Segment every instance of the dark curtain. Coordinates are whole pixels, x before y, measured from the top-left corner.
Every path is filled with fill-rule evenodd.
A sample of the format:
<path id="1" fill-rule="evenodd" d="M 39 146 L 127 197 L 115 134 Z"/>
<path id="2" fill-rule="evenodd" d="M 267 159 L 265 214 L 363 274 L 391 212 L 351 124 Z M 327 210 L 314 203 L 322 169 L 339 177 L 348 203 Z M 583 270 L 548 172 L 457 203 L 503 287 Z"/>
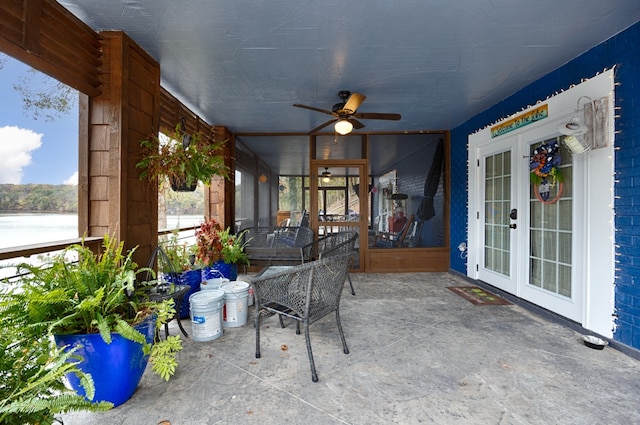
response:
<path id="1" fill-rule="evenodd" d="M 443 140 L 440 140 L 436 148 L 428 175 L 425 181 L 423 197 L 416 214 L 420 220 L 428 220 L 435 216 L 436 212 L 434 208 L 434 197 L 437 192 L 439 186 L 442 173 L 444 158 L 444 144 Z"/>

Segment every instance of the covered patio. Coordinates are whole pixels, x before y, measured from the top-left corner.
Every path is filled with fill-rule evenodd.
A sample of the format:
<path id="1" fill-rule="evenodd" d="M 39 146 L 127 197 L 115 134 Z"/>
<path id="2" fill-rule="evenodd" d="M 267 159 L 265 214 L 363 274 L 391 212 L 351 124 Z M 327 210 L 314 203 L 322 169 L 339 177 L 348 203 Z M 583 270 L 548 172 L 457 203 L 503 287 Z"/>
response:
<path id="1" fill-rule="evenodd" d="M 380 275 L 373 249 L 363 273 L 352 274 L 356 297 L 345 291 L 340 310 L 350 354 L 343 355 L 334 322 L 328 318 L 312 326 L 312 339 L 320 382 L 312 384 L 304 341 L 290 325 L 282 330 L 273 316 L 263 323 L 261 359 L 255 359 L 255 332 L 250 322 L 207 344 L 186 339 L 177 374 L 167 383 L 147 372 L 135 395 L 126 404 L 102 414 L 74 413 L 63 415 L 64 425 L 83 424 L 341 423 L 532 424 L 640 423 L 640 393 L 637 207 L 638 113 L 637 71 L 640 28 L 638 5 L 628 0 L 612 5 L 593 1 L 580 7 L 548 1 L 533 10 L 467 1 L 469 9 L 447 4 L 461 14 L 455 26 L 447 27 L 451 9 L 416 13 L 414 1 L 401 11 L 410 19 L 387 17 L 388 1 L 375 8 L 361 2 L 349 11 L 359 17 L 365 9 L 386 24 L 351 25 L 328 4 L 331 20 L 320 10 L 295 10 L 318 21 L 313 31 L 282 13 L 251 13 L 260 25 L 249 26 L 245 9 L 254 12 L 251 1 L 216 9 L 211 21 L 190 27 L 199 10 L 161 1 L 155 14 L 146 12 L 142 2 L 22 0 L 2 6 L 0 50 L 78 89 L 80 100 L 79 157 L 79 233 L 98 239 L 112 231 L 130 247 L 137 246 L 141 265 L 158 244 L 158 192 L 141 182 L 135 165 L 142 154 L 138 141 L 187 117 L 186 128 L 231 141 L 225 154 L 230 168 L 244 173 L 245 199 L 236 194 L 236 180 L 214 179 L 204 196 L 204 214 L 230 226 L 242 219 L 238 204 L 250 212 L 254 223 L 275 221 L 281 176 L 319 178 L 323 170 L 335 174 L 358 167 L 358 191 L 364 218 L 367 177 L 379 180 L 397 165 L 391 164 L 376 172 L 376 159 L 389 159 L 395 151 L 424 165 L 404 141 L 443 138 L 445 150 L 439 243 L 434 247 L 404 248 L 377 262 L 394 268 Z M 446 288 L 485 282 L 501 287 L 476 272 L 493 264 L 482 261 L 486 246 L 468 230 L 484 209 L 483 199 L 469 203 L 470 183 L 482 164 L 505 152 L 484 151 L 478 161 L 470 161 L 469 136 L 596 77 L 611 72 L 611 134 L 607 149 L 585 155 L 577 163 L 588 177 L 597 169 L 611 177 L 610 186 L 597 179 L 582 185 L 577 201 L 587 200 L 592 186 L 606 189 L 611 205 L 596 196 L 593 204 L 606 205 L 606 214 L 599 215 L 577 202 L 564 217 L 594 217 L 567 231 L 578 238 L 567 247 L 602 246 L 607 255 L 572 249 L 570 258 L 572 291 L 563 298 L 581 308 L 573 322 L 559 322 L 533 312 L 517 288 L 508 305 L 478 307 Z M 528 287 L 530 235 L 528 170 L 527 147 L 559 135 L 556 124 L 577 106 L 573 98 L 569 107 L 548 116 L 545 132 L 508 148 L 521 163 L 511 175 L 519 176 L 525 191 L 512 184 L 513 199 L 504 199 L 504 211 L 519 213 L 520 252 L 513 254 L 515 243 L 494 247 L 520 260 L 505 276 Z M 366 93 L 368 113 L 402 112 L 402 121 L 367 123 L 366 129 L 340 138 L 329 127 L 317 133 L 318 107 L 329 108 L 341 88 Z M 360 28 L 374 28 L 383 42 L 352 49 L 347 57 L 365 71 L 341 66 L 346 41 L 368 33 Z M 311 43 L 305 51 L 320 64 L 310 65 L 277 43 L 298 52 L 303 40 L 316 42 L 316 32 L 337 46 L 336 55 L 322 54 L 323 48 Z M 411 182 L 423 189 L 425 169 L 419 179 L 409 171 L 388 180 L 387 200 Z M 598 333 L 612 344 L 600 352 L 583 346 L 582 333 Z M 609 222 L 606 244 L 582 243 L 582 235 L 603 227 Z M 319 202 L 310 199 L 311 228 L 319 228 Z M 373 215 L 359 224 L 363 237 L 375 221 Z M 515 217 L 505 214 L 505 232 L 516 229 Z M 591 269 L 611 274 L 588 282 Z M 389 39 L 389 26 L 410 45 Z M 33 255 L 37 251 L 17 249 L 3 255 Z M 248 39 L 235 34 L 246 26 L 255 32 Z M 489 35 L 478 42 L 477 19 Z M 220 40 L 232 40 L 229 46 L 210 38 L 214 27 Z M 290 36 L 291 30 L 308 33 L 303 39 Z M 480 70 L 482 79 L 462 72 Z M 460 61 L 462 52 L 478 62 Z M 269 69 L 263 56 L 274 53 Z M 428 26 L 422 16 L 444 27 Z M 408 257 L 421 267 L 406 267 Z M 202 54 L 206 47 L 220 56 Z M 309 184 L 312 194 L 322 188 Z M 212 76 L 230 77 L 221 83 Z M 326 145 L 334 150 L 322 157 Z M 293 62 L 301 71 L 291 72 Z"/>
<path id="2" fill-rule="evenodd" d="M 345 288 L 341 304 L 341 318 L 351 354 L 343 355 L 335 323 L 331 315 L 310 327 L 319 382 L 312 383 L 303 335 L 296 335 L 292 323 L 282 330 L 274 316 L 262 321 L 262 358 L 256 359 L 252 306 L 249 310 L 249 322 L 243 327 L 225 329 L 223 336 L 209 343 L 185 339 L 177 373 L 168 384 L 147 371 L 137 392 L 125 404 L 105 413 L 76 413 L 63 416 L 64 425 L 118 424 L 122 425 L 260 424 L 376 424 L 380 423 L 487 424 L 640 424 L 640 361 L 607 346 L 603 351 L 586 348 L 579 332 L 516 304 L 477 306 L 455 294 L 447 287 L 470 285 L 466 279 L 450 273 L 406 273 L 398 274 L 352 274 L 356 297 Z M 169 332 L 179 333 L 175 321 Z M 189 333 L 191 328 L 188 319 L 183 322 Z"/>

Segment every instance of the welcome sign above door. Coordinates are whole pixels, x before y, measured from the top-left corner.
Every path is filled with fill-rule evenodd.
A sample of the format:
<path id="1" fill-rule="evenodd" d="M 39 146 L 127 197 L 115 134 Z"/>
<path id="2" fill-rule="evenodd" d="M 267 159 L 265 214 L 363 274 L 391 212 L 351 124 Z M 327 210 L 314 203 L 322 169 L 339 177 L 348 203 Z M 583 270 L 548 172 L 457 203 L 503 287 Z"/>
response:
<path id="1" fill-rule="evenodd" d="M 491 127 L 491 137 L 494 138 L 515 130 L 530 124 L 548 117 L 548 105 L 546 104 L 515 117 L 495 126 Z"/>

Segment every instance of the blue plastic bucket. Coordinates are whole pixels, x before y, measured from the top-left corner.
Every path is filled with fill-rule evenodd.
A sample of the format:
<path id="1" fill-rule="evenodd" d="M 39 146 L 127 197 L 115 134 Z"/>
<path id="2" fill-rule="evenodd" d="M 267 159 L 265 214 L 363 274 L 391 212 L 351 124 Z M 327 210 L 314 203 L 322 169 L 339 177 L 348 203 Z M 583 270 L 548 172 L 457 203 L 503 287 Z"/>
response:
<path id="1" fill-rule="evenodd" d="M 201 269 L 191 270 L 175 274 L 168 273 L 163 275 L 167 281 L 176 284 L 190 286 L 191 289 L 187 292 L 182 300 L 179 313 L 179 318 L 184 319 L 189 317 L 189 299 L 191 295 L 201 289 Z"/>
<path id="2" fill-rule="evenodd" d="M 190 312 L 192 327 L 192 339 L 196 341 L 203 342 L 215 340 L 221 336 L 223 332 L 223 323 L 222 310 L 224 303 L 224 292 L 220 290 L 206 290 L 194 293 L 190 297 Z"/>

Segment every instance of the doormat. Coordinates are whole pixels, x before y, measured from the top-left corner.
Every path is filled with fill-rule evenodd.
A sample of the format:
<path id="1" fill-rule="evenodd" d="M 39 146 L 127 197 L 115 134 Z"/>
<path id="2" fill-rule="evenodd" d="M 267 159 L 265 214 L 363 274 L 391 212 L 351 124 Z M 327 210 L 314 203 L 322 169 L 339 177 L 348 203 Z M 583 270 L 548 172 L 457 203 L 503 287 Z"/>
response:
<path id="1" fill-rule="evenodd" d="M 475 286 L 457 286 L 455 287 L 446 287 L 450 290 L 475 305 L 511 305 L 511 303 L 504 299 L 496 295 L 486 291 L 485 290 Z"/>

